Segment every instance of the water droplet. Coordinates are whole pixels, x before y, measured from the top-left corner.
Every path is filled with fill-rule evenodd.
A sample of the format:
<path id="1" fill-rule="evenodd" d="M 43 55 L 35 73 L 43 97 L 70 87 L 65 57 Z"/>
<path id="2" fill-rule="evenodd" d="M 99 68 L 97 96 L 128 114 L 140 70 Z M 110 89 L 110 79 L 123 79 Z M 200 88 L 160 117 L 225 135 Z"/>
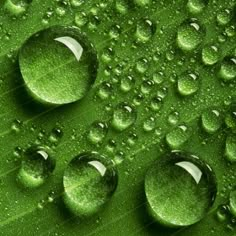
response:
<path id="1" fill-rule="evenodd" d="M 152 117 L 148 118 L 148 119 L 144 121 L 143 127 L 144 131 L 148 132 L 152 131 L 155 127 L 156 125 L 155 118 Z"/>
<path id="2" fill-rule="evenodd" d="M 225 9 L 223 10 L 217 14 L 217 21 L 219 25 L 225 25 L 229 23 L 232 17 L 232 13 L 229 9 Z"/>
<path id="3" fill-rule="evenodd" d="M 128 128 L 133 125 L 136 120 L 137 115 L 136 112 L 133 107 L 130 106 L 124 103 L 122 103 L 118 105 L 114 111 L 113 115 L 112 124 L 112 125 L 116 130 L 121 131 L 122 131 Z"/>
<path id="4" fill-rule="evenodd" d="M 92 152 L 90 153 L 83 153 L 76 157 L 70 162 L 65 171 L 63 179 L 64 190 L 64 194 L 63 198 L 66 205 L 69 210 L 74 214 L 80 217 L 87 217 L 92 215 L 96 213 L 109 201 L 113 194 L 116 188 L 117 184 L 117 174 L 116 170 L 111 161 L 102 156 L 97 153 Z"/>
<path id="5" fill-rule="evenodd" d="M 176 125 L 179 121 L 179 113 L 177 112 L 172 112 L 168 117 L 168 122 L 173 125 Z"/>
<path id="6" fill-rule="evenodd" d="M 83 12 L 78 12 L 77 14 L 76 12 L 75 19 L 75 24 L 79 27 L 80 27 L 84 26 L 87 22 L 88 20 L 86 14 Z"/>
<path id="7" fill-rule="evenodd" d="M 50 142 L 55 143 L 60 142 L 58 141 L 62 138 L 63 134 L 62 130 L 59 128 L 54 128 L 52 131 L 51 135 L 49 137 Z"/>
<path id="8" fill-rule="evenodd" d="M 103 100 L 104 100 L 110 97 L 110 96 L 112 92 L 112 88 L 111 84 L 107 82 L 103 82 L 100 86 L 98 92 L 98 96 Z"/>
<path id="9" fill-rule="evenodd" d="M 153 35 L 154 35 L 155 31 L 155 27 L 153 23 L 149 20 L 143 20 L 139 22 L 138 23 L 136 28 L 136 32 L 135 35 L 138 41 L 145 43 L 150 40 Z"/>
<path id="10" fill-rule="evenodd" d="M 226 57 L 221 64 L 221 67 L 219 73 L 220 77 L 225 81 L 229 81 L 235 79 L 236 77 L 236 58 L 230 57 Z"/>
<path id="11" fill-rule="evenodd" d="M 141 73 L 141 74 L 145 73 L 148 68 L 148 61 L 144 58 L 140 59 L 136 64 L 136 68 L 137 72 Z"/>
<path id="12" fill-rule="evenodd" d="M 236 138 L 235 134 L 232 134 L 228 135 L 228 136 L 226 140 L 225 149 L 225 153 L 226 157 L 229 161 L 234 162 L 236 161 Z"/>
<path id="13" fill-rule="evenodd" d="M 218 62 L 220 55 L 219 49 L 215 46 L 211 45 L 207 45 L 209 46 L 205 46 L 202 51 L 202 60 L 204 64 L 208 65 L 212 65 Z"/>
<path id="14" fill-rule="evenodd" d="M 223 205 L 222 205 L 218 207 L 216 214 L 217 218 L 219 222 L 225 222 L 227 220 L 228 210 L 227 206 Z"/>
<path id="15" fill-rule="evenodd" d="M 107 131 L 108 129 L 107 124 L 106 124 L 102 122 L 94 122 L 91 127 L 88 134 L 88 139 L 89 139 L 91 143 L 96 144 L 102 143 L 105 137 L 106 137 Z"/>
<path id="16" fill-rule="evenodd" d="M 181 147 L 188 139 L 190 135 L 189 129 L 184 125 L 181 125 L 179 126 L 166 135 L 166 141 L 170 148 L 175 149 L 177 149 Z"/>
<path id="17" fill-rule="evenodd" d="M 208 0 L 188 0 L 187 7 L 190 13 L 195 14 L 197 14 L 203 11 L 203 10 L 206 6 L 208 4 Z"/>
<path id="18" fill-rule="evenodd" d="M 5 9 L 11 14 L 15 16 L 17 16 L 21 15 L 26 12 L 27 8 L 28 8 L 32 1 L 33 0 L 6 0 L 4 6 Z"/>
<path id="19" fill-rule="evenodd" d="M 199 80 L 197 75 L 192 73 L 183 73 L 178 80 L 178 90 L 180 94 L 184 96 L 188 96 L 193 94 L 197 92 L 199 88 Z"/>
<path id="20" fill-rule="evenodd" d="M 202 42 L 205 35 L 205 33 L 204 31 L 196 19 L 190 19 L 190 21 L 186 21 L 182 23 L 178 29 L 177 36 L 177 43 L 180 48 L 185 51 L 192 51 L 198 47 Z"/>
<path id="21" fill-rule="evenodd" d="M 142 83 L 141 87 L 141 91 L 144 95 L 148 95 L 153 87 L 154 84 L 153 83 L 151 80 L 144 80 Z"/>
<path id="22" fill-rule="evenodd" d="M 163 99 L 161 97 L 157 96 L 156 95 L 153 99 L 152 97 L 151 104 L 151 108 L 153 111 L 157 111 L 160 110 L 161 106 L 162 108 L 163 103 Z"/>
<path id="23" fill-rule="evenodd" d="M 24 154 L 24 158 L 22 161 L 20 169 L 18 175 L 18 179 L 21 184 L 25 187 L 30 188 L 34 188 L 38 187 L 44 183 L 52 173 L 55 167 L 55 162 L 48 153 L 50 152 L 48 148 L 44 147 L 36 146 L 38 147 L 32 147 L 26 150 Z"/>
<path id="24" fill-rule="evenodd" d="M 129 0 L 116 0 L 116 10 L 120 13 L 122 14 L 126 14 L 128 12 L 129 6 Z"/>
<path id="25" fill-rule="evenodd" d="M 21 128 L 23 124 L 20 120 L 14 120 L 12 124 L 11 129 L 17 133 L 20 132 Z"/>
<path id="26" fill-rule="evenodd" d="M 81 6 L 84 2 L 84 0 L 70 0 L 71 6 L 76 7 L 77 7 Z"/>
<path id="27" fill-rule="evenodd" d="M 202 115 L 202 125 L 206 132 L 210 133 L 214 133 L 218 130 L 219 130 L 222 124 L 222 118 L 219 111 L 212 109 L 214 110 L 209 110 L 205 111 Z"/>
<path id="28" fill-rule="evenodd" d="M 145 178 L 145 191 L 148 203 L 148 207 L 152 216 L 160 223 L 168 227 L 180 227 L 192 225 L 204 218 L 213 204 L 216 194 L 216 186 L 215 177 L 209 166 L 196 157 L 182 152 L 172 152 L 171 154 L 160 159 L 153 164 L 148 171 Z"/>
<path id="29" fill-rule="evenodd" d="M 229 205 L 229 209 L 232 214 L 232 215 L 236 217 L 236 190 L 232 190 L 230 193 Z"/>
<path id="30" fill-rule="evenodd" d="M 236 126 L 236 104 L 234 103 L 232 103 L 229 110 L 226 114 L 225 119 L 225 124 L 226 124 L 228 128 L 234 129 Z"/>
<path id="31" fill-rule="evenodd" d="M 142 7 L 148 6 L 151 2 L 153 0 L 134 0 L 134 2 L 137 6 Z"/>
<path id="32" fill-rule="evenodd" d="M 25 84 L 32 96 L 41 102 L 49 104 L 58 105 L 74 102 L 84 97 L 94 82 L 96 77 L 98 64 L 96 52 L 85 36 L 81 33 L 79 29 L 75 27 L 69 27 L 55 26 L 39 32 L 28 39 L 21 49 L 20 51 L 19 58 L 20 68 Z"/>
<path id="33" fill-rule="evenodd" d="M 135 81 L 133 77 L 129 76 L 127 77 L 125 77 L 121 79 L 121 82 L 120 87 L 123 92 L 129 92 L 133 87 L 135 83 Z"/>

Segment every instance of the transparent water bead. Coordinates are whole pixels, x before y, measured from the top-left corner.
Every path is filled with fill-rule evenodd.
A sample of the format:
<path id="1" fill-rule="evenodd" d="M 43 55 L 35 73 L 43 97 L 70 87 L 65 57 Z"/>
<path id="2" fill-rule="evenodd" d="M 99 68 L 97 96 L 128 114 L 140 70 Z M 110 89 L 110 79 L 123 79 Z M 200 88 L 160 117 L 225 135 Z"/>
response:
<path id="1" fill-rule="evenodd" d="M 21 73 L 27 89 L 34 98 L 40 102 L 52 105 L 60 105 L 74 102 L 83 98 L 89 90 L 94 82 L 97 74 L 98 64 L 97 55 L 93 47 L 84 34 L 82 34 L 78 28 L 74 27 L 55 26 L 39 32 L 29 38 L 22 47 L 19 54 L 19 62 Z"/>
<path id="2" fill-rule="evenodd" d="M 166 156 L 162 157 L 153 164 L 152 164 L 145 177 L 145 191 L 149 209 L 151 214 L 159 223 L 168 227 L 180 227 L 192 225 L 203 219 L 213 204 L 216 194 L 216 186 L 214 174 L 209 166 L 195 156 L 184 153 L 179 151 L 175 151 Z"/>
<path id="3" fill-rule="evenodd" d="M 55 162 L 52 157 L 51 157 L 49 148 L 45 147 L 37 146 L 36 147 L 32 147 L 27 150 L 24 154 L 24 158 L 22 161 L 20 169 L 17 177 L 19 182 L 25 187 L 30 188 L 35 188 L 40 186 L 45 183 L 45 182 L 52 173 L 55 167 Z"/>
<path id="4" fill-rule="evenodd" d="M 94 152 L 89 152 L 87 153 L 83 153 L 73 158 L 65 170 L 63 178 L 64 192 L 63 198 L 66 206 L 74 215 L 81 217 L 87 217 L 92 215 L 98 212 L 110 199 L 115 191 L 117 184 L 118 178 L 116 170 L 113 163 L 108 159 Z"/>

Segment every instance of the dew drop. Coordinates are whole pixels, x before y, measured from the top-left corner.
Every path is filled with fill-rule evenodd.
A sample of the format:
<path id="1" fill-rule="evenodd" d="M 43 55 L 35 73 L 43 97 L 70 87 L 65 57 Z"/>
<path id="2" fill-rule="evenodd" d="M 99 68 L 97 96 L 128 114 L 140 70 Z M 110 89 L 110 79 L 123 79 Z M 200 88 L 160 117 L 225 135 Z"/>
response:
<path id="1" fill-rule="evenodd" d="M 201 118 L 202 120 L 202 125 L 205 131 L 212 134 L 213 133 L 214 133 L 218 130 L 219 130 L 222 124 L 222 118 L 219 111 L 214 109 L 212 110 L 208 110 L 203 113 Z"/>
<path id="2" fill-rule="evenodd" d="M 179 126 L 166 135 L 166 141 L 170 148 L 174 149 L 178 149 L 179 148 L 188 140 L 190 135 L 189 130 L 185 125 L 181 125 Z"/>
<path id="3" fill-rule="evenodd" d="M 148 203 L 149 210 L 154 219 L 163 225 L 170 227 L 182 227 L 192 225 L 204 218 L 213 204 L 216 194 L 216 186 L 215 177 L 210 167 L 198 158 L 194 156 L 181 152 L 172 152 L 172 153 L 159 159 L 151 166 L 146 175 L 145 180 L 145 192 Z"/>
<path id="4" fill-rule="evenodd" d="M 45 182 L 52 173 L 55 167 L 55 162 L 50 155 L 50 150 L 46 147 L 42 147 L 38 146 L 36 147 L 32 147 L 26 150 L 24 154 L 24 158 L 22 161 L 21 166 L 19 170 L 18 176 L 17 176 L 19 181 L 24 187 L 29 188 L 35 188 L 40 186 L 45 183 Z"/>
<path id="5" fill-rule="evenodd" d="M 229 81 L 235 79 L 236 77 L 236 58 L 232 57 L 226 57 L 221 64 L 221 67 L 219 73 L 220 77 L 225 81 Z"/>
<path id="6" fill-rule="evenodd" d="M 124 131 L 135 123 L 137 115 L 136 112 L 133 107 L 132 107 L 125 103 L 120 103 L 115 109 L 113 114 L 112 125 L 116 130 L 120 131 Z"/>
<path id="7" fill-rule="evenodd" d="M 190 19 L 190 21 L 186 21 L 181 24 L 178 29 L 177 36 L 177 43 L 179 47 L 180 48 L 184 51 L 192 51 L 198 47 L 202 42 L 204 38 L 205 34 L 204 30 L 202 28 L 196 19 Z"/>
<path id="8" fill-rule="evenodd" d="M 236 136 L 235 134 L 232 134 L 228 135 L 228 136 L 226 140 L 225 147 L 225 153 L 227 160 L 229 160 L 231 162 L 236 162 Z"/>
<path id="9" fill-rule="evenodd" d="M 219 25 L 225 25 L 229 23 L 232 17 L 232 13 L 229 9 L 225 9 L 223 10 L 217 14 L 217 21 Z"/>
<path id="10" fill-rule="evenodd" d="M 87 22 L 88 20 L 86 14 L 83 12 L 78 12 L 80 13 L 76 13 L 75 18 L 75 24 L 79 27 L 80 27 L 84 26 Z"/>
<path id="11" fill-rule="evenodd" d="M 211 45 L 207 45 L 209 46 L 205 46 L 202 51 L 202 60 L 204 64 L 208 65 L 212 65 L 218 62 L 220 55 L 219 49 L 215 46 Z"/>
<path id="12" fill-rule="evenodd" d="M 89 90 L 95 80 L 98 66 L 97 55 L 93 47 L 77 27 L 69 27 L 55 26 L 39 32 L 29 38 L 20 50 L 19 61 L 21 73 L 26 86 L 30 94 L 36 99 L 41 102 L 52 105 L 60 105 L 74 102 L 83 98 Z"/>
<path id="13" fill-rule="evenodd" d="M 116 0 L 116 10 L 120 13 L 122 14 L 126 14 L 128 12 L 129 6 L 129 0 Z"/>
<path id="14" fill-rule="evenodd" d="M 65 204 L 70 211 L 75 215 L 81 217 L 87 217 L 92 215 L 98 212 L 110 199 L 115 191 L 117 184 L 118 179 L 116 170 L 112 162 L 104 157 L 98 154 L 99 153 L 90 152 L 88 153 L 83 153 L 75 157 L 68 165 L 64 173 L 63 180 L 64 189 L 64 193 L 63 197 Z"/>
<path id="15" fill-rule="evenodd" d="M 6 0 L 4 6 L 5 9 L 11 14 L 15 16 L 17 16 L 21 15 L 26 12 L 27 8 L 28 8 L 32 1 L 33 0 Z"/>
<path id="16" fill-rule="evenodd" d="M 235 218 L 236 216 L 236 190 L 232 190 L 230 193 L 229 205 L 229 209 L 231 213 Z"/>
<path id="17" fill-rule="evenodd" d="M 145 7 L 149 5 L 150 4 L 152 0 L 134 0 L 134 2 L 137 6 L 141 7 Z"/>
<path id="18" fill-rule="evenodd" d="M 151 22 L 153 21 L 148 20 L 144 20 L 142 21 L 141 21 L 137 24 L 136 31 L 135 35 L 138 41 L 145 43 L 149 41 L 154 34 L 155 32 L 155 28 L 153 23 Z"/>
<path id="19" fill-rule="evenodd" d="M 106 123 L 100 122 L 94 122 L 91 127 L 88 134 L 88 139 L 89 139 L 91 143 L 96 144 L 102 143 L 104 139 L 106 136 L 108 128 Z"/>
<path id="20" fill-rule="evenodd" d="M 149 132 L 153 130 L 154 130 L 154 129 L 156 125 L 156 123 L 155 118 L 152 117 L 148 118 L 148 119 L 144 121 L 143 127 L 144 131 Z"/>
<path id="21" fill-rule="evenodd" d="M 208 0 L 188 0 L 187 7 L 190 13 L 194 14 L 198 14 L 201 13 L 208 3 Z"/>
<path id="22" fill-rule="evenodd" d="M 120 87 L 123 92 L 128 92 L 134 87 L 135 81 L 133 77 L 129 76 L 127 77 L 125 77 L 121 79 L 121 82 Z"/>
<path id="23" fill-rule="evenodd" d="M 199 80 L 197 75 L 192 73 L 183 73 L 178 80 L 178 90 L 180 94 L 184 96 L 188 96 L 193 94 L 197 92 L 199 88 Z"/>

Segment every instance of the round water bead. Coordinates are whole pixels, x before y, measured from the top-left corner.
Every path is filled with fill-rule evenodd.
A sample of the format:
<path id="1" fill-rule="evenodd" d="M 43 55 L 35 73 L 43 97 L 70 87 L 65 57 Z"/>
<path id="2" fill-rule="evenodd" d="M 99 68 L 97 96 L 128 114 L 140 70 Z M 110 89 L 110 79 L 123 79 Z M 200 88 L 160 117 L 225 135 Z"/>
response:
<path id="1" fill-rule="evenodd" d="M 178 90 L 180 94 L 184 96 L 188 96 L 193 94 L 197 92 L 199 88 L 199 80 L 197 75 L 192 73 L 183 73 L 178 80 Z"/>
<path id="2" fill-rule="evenodd" d="M 52 173 L 55 167 L 55 162 L 51 157 L 49 148 L 45 147 L 35 146 L 37 147 L 32 147 L 25 151 L 24 155 L 24 159 L 22 161 L 20 169 L 17 176 L 20 183 L 25 187 L 30 188 L 34 188 L 38 187 L 43 184 Z"/>
<path id="3" fill-rule="evenodd" d="M 213 133 L 220 129 L 220 128 L 222 124 L 222 117 L 219 111 L 214 109 L 212 110 L 208 110 L 204 112 L 203 113 L 201 117 L 202 123 L 202 125 L 205 131 L 209 133 Z"/>
<path id="4" fill-rule="evenodd" d="M 188 0 L 187 7 L 190 13 L 197 14 L 203 11 L 203 10 L 206 6 L 208 4 L 208 0 Z"/>
<path id="5" fill-rule="evenodd" d="M 229 205 L 229 209 L 232 214 L 232 215 L 236 217 L 236 190 L 232 190 L 230 193 L 230 200 L 229 198 L 230 202 Z"/>
<path id="6" fill-rule="evenodd" d="M 168 227 L 180 227 L 192 225 L 204 218 L 207 213 L 213 204 L 216 194 L 216 184 L 214 175 L 210 167 L 198 158 L 194 156 L 182 152 L 176 151 L 168 155 L 161 158 L 154 163 L 148 171 L 145 178 L 145 192 L 148 204 L 148 208 L 152 216 L 161 224 Z"/>
<path id="7" fill-rule="evenodd" d="M 203 30 L 202 26 L 200 26 L 199 22 L 194 18 L 187 21 L 184 21 L 179 27 L 177 33 L 177 43 L 179 47 L 180 48 L 184 51 L 192 51 L 198 47 L 202 42 L 205 36 L 205 30 Z"/>
<path id="8" fill-rule="evenodd" d="M 136 120 L 137 115 L 136 112 L 133 107 L 125 103 L 120 103 L 115 109 L 113 114 L 112 125 L 115 129 L 119 131 L 123 131 L 133 125 Z"/>
<path id="9" fill-rule="evenodd" d="M 208 65 L 212 65 L 218 62 L 220 55 L 219 49 L 215 46 L 212 45 L 208 45 L 204 47 L 202 51 L 202 60 L 204 64 Z"/>
<path id="10" fill-rule="evenodd" d="M 98 64 L 97 55 L 93 47 L 86 37 L 86 36 L 82 34 L 78 28 L 72 27 L 55 26 L 39 32 L 38 32 L 27 40 L 21 49 L 19 55 L 19 61 L 21 73 L 27 89 L 32 96 L 39 101 L 47 104 L 58 105 L 74 102 L 84 97 L 94 82 L 97 74 Z"/>
<path id="11" fill-rule="evenodd" d="M 236 162 L 236 136 L 235 134 L 231 134 L 226 138 L 225 149 L 225 154 L 227 159 L 231 162 Z"/>
<path id="12" fill-rule="evenodd" d="M 63 178 L 64 192 L 63 198 L 66 206 L 72 213 L 80 217 L 87 217 L 92 215 L 96 213 L 109 201 L 113 194 L 117 186 L 118 178 L 116 170 L 112 162 L 99 154 L 94 152 L 89 152 L 87 153 L 83 153 L 73 158 L 65 170 Z"/>
<path id="13" fill-rule="evenodd" d="M 228 81 L 232 80 L 236 78 L 236 58 L 232 57 L 226 57 L 221 64 L 221 66 L 219 74 L 222 79 L 226 81 Z"/>
<path id="14" fill-rule="evenodd" d="M 15 16 L 17 16 L 21 15 L 26 12 L 27 9 L 32 1 L 33 0 L 6 0 L 4 6 L 5 9 L 11 14 Z"/>

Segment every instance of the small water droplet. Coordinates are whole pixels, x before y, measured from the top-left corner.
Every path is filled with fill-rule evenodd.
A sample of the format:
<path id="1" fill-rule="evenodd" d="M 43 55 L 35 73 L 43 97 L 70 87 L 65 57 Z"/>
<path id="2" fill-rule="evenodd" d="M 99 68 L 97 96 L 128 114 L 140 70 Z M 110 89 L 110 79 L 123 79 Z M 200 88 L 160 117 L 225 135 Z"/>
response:
<path id="1" fill-rule="evenodd" d="M 115 109 L 113 114 L 112 125 L 116 130 L 121 131 L 122 131 L 128 128 L 133 125 L 136 120 L 137 115 L 136 112 L 133 107 L 129 106 L 128 104 L 122 103 L 121 102 Z"/>
<path id="2" fill-rule="evenodd" d="M 181 75 L 178 80 L 178 90 L 180 94 L 184 96 L 188 96 L 193 94 L 197 92 L 199 88 L 199 80 L 197 75 L 193 73 L 185 73 Z"/>
<path id="3" fill-rule="evenodd" d="M 29 6 L 31 4 L 32 0 L 6 0 L 4 6 L 5 9 L 11 14 L 15 16 L 18 16 L 24 14 Z"/>
<path id="4" fill-rule="evenodd" d="M 232 134 L 228 135 L 228 136 L 226 140 L 225 149 L 225 154 L 227 159 L 231 162 L 236 162 L 236 136 L 235 134 Z"/>
<path id="5" fill-rule="evenodd" d="M 136 29 L 136 31 L 135 35 L 137 39 L 137 41 L 145 43 L 149 41 L 154 34 L 155 32 L 155 27 L 153 23 L 151 22 L 153 21 L 147 20 L 143 20 L 139 22 L 138 23 Z"/>
<path id="6" fill-rule="evenodd" d="M 235 79 L 236 77 L 236 58 L 232 57 L 226 57 L 221 64 L 221 67 L 219 73 L 220 77 L 225 81 L 229 81 Z"/>
<path id="7" fill-rule="evenodd" d="M 187 7 L 190 13 L 194 14 L 198 14 L 201 13 L 208 3 L 208 0 L 188 0 Z"/>
<path id="8" fill-rule="evenodd" d="M 184 125 L 181 125 L 179 126 L 166 135 L 166 141 L 170 148 L 174 149 L 178 149 L 179 148 L 189 139 L 190 133 L 188 127 Z"/>
<path id="9" fill-rule="evenodd" d="M 217 21 L 219 25 L 225 25 L 229 23 L 232 17 L 232 12 L 228 9 L 224 9 L 218 13 L 217 16 Z"/>
<path id="10" fill-rule="evenodd" d="M 17 177 L 18 177 L 19 182 L 25 187 L 30 188 L 34 188 L 38 187 L 43 184 L 53 171 L 55 167 L 55 162 L 49 154 L 50 150 L 46 147 L 42 147 L 36 146 L 38 147 L 32 147 L 26 150 L 24 154 L 24 158 L 22 161 L 20 169 Z"/>
<path id="11" fill-rule="evenodd" d="M 106 123 L 100 122 L 94 122 L 91 127 L 88 134 L 88 139 L 89 139 L 91 143 L 96 144 L 102 143 L 104 139 L 106 136 L 108 128 Z"/>
<path id="12" fill-rule="evenodd" d="M 204 64 L 208 65 L 212 65 L 218 62 L 220 55 L 219 49 L 216 46 L 212 45 L 207 45 L 209 46 L 205 46 L 202 51 L 202 59 Z"/>
<path id="13" fill-rule="evenodd" d="M 214 133 L 218 130 L 219 130 L 222 124 L 222 117 L 219 111 L 214 109 L 213 110 L 209 110 L 205 111 L 202 115 L 202 125 L 206 132 L 210 133 Z"/>

